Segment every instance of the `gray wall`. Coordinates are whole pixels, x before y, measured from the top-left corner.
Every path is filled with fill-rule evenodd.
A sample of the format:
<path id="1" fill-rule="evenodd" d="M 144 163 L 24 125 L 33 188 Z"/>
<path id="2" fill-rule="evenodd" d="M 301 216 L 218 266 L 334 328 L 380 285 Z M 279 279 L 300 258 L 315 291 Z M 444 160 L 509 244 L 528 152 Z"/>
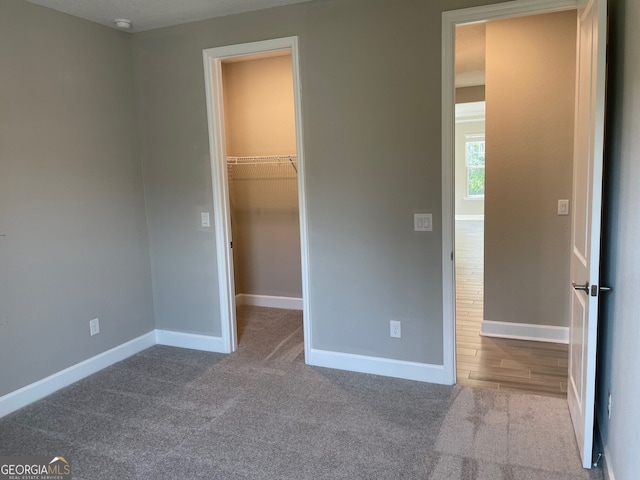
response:
<path id="1" fill-rule="evenodd" d="M 557 216 L 557 200 L 571 199 L 575 68 L 576 11 L 558 13 L 490 22 L 486 25 L 486 159 L 485 222 L 485 320 L 558 326 L 568 326 L 568 299 L 571 216 Z"/>
<path id="2" fill-rule="evenodd" d="M 213 233 L 195 229 L 202 208 L 212 208 L 201 48 L 295 34 L 301 35 L 304 114 L 308 158 L 312 264 L 312 310 L 318 326 L 317 346 L 430 361 L 440 360 L 439 192 L 440 164 L 440 11 L 489 2 L 473 1 L 401 2 L 347 1 L 328 1 L 209 21 L 133 36 L 136 44 L 138 103 L 149 196 L 156 299 L 159 326 L 219 334 Z M 0 235 L 0 297 L 0 396 L 153 329 L 145 221 L 135 128 L 129 39 L 124 34 L 17 0 L 1 0 L 0 11 Z M 639 146 L 640 90 L 640 6 L 633 0 L 612 0 L 609 133 L 604 282 L 614 286 L 614 292 L 604 299 L 600 349 L 598 411 L 603 438 L 616 478 L 633 478 L 640 469 L 639 411 L 635 405 L 640 394 L 638 341 L 640 335 L 635 294 L 640 268 L 636 238 L 640 237 Z M 436 236 L 415 236 L 407 225 L 414 207 L 429 208 L 436 216 Z M 396 350 L 387 345 L 388 313 L 416 318 L 403 324 L 404 338 Z M 88 337 L 88 319 L 100 316 L 102 333 Z M 613 393 L 612 420 L 606 420 L 606 392 Z M 395 74 L 377 68 L 383 63 L 397 68 Z M 407 345 L 409 335 L 419 336 Z"/>
<path id="3" fill-rule="evenodd" d="M 148 247 L 136 121 L 130 39 L 126 34 L 19 0 L 1 0 L 0 11 L 0 235 L 0 282 L 0 395 L 6 394 L 154 329 Z M 99 316 L 101 333 L 90 338 L 88 321 Z"/>
<path id="4" fill-rule="evenodd" d="M 640 251 L 637 244 L 640 233 L 640 192 L 637 185 L 640 174 L 640 76 L 640 4 L 635 0 L 613 0 L 611 6 L 608 106 L 609 106 L 607 130 L 609 139 L 605 159 L 606 182 L 605 187 L 606 195 L 604 225 L 602 283 L 613 286 L 613 292 L 602 296 L 598 375 L 598 419 L 603 442 L 610 456 L 608 462 L 617 480 L 637 478 L 640 467 L 640 436 L 640 410 L 637 405 L 640 394 L 640 352 L 638 345 L 640 338 L 640 326 L 637 301 L 637 287 L 640 283 Z M 611 421 L 607 416 L 607 396 L 610 391 L 612 395 Z"/>
<path id="5" fill-rule="evenodd" d="M 440 77 L 441 11 L 477 5 L 483 1 L 438 1 L 405 0 L 400 3 L 383 0 L 325 0 L 198 22 L 133 35 L 138 101 L 143 129 L 143 160 L 147 193 L 157 327 L 220 335 L 214 241 L 213 232 L 198 231 L 197 209 L 212 202 L 202 54 L 204 48 L 296 35 L 300 42 L 303 118 L 305 131 L 306 181 L 309 223 L 310 297 L 314 348 L 438 364 L 442 364 L 442 334 L 440 122 Z M 431 233 L 413 233 L 413 211 L 433 212 L 435 230 Z M 402 320 L 403 339 L 389 338 L 389 319 Z"/>

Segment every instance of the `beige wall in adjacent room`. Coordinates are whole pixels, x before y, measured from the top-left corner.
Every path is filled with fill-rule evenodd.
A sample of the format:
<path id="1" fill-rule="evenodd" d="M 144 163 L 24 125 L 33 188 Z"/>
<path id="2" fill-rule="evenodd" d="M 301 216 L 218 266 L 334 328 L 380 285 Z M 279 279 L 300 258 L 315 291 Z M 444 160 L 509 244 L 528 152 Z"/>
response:
<path id="1" fill-rule="evenodd" d="M 458 87 L 455 91 L 455 99 L 456 103 L 464 103 L 484 101 L 485 99 L 485 85 L 477 85 L 479 86 L 462 87 Z"/>
<path id="2" fill-rule="evenodd" d="M 223 64 L 225 113 L 227 154 L 233 156 L 296 154 L 295 121 L 291 54 L 271 57 Z"/>
<path id="3" fill-rule="evenodd" d="M 229 177 L 234 246 L 234 270 L 236 294 L 272 295 L 298 298 L 302 296 L 298 199 L 296 170 L 289 163 L 284 165 L 230 166 Z M 292 67 L 291 56 L 286 55 L 224 64 L 223 75 L 227 153 L 231 156 L 258 156 L 295 154 L 296 150 Z"/>
<path id="4" fill-rule="evenodd" d="M 557 216 L 557 200 L 571 198 L 575 69 L 576 15 L 574 11 L 489 22 L 486 29 L 486 156 L 485 237 L 485 320 L 558 326 L 568 326 L 568 309 L 569 261 L 571 216 Z"/>

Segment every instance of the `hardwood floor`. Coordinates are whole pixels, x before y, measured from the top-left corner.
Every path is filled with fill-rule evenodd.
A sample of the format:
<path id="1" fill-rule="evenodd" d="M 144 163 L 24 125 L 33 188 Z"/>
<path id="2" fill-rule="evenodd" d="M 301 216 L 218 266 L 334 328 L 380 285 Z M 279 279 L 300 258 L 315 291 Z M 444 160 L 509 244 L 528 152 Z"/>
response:
<path id="1" fill-rule="evenodd" d="M 483 315 L 483 256 L 484 242 L 483 221 L 456 221 L 456 278 L 457 282 L 456 303 L 456 328 L 457 380 L 459 384 L 561 397 L 566 397 L 568 350 L 567 345 L 550 343 L 485 337 L 480 336 L 480 328 Z"/>

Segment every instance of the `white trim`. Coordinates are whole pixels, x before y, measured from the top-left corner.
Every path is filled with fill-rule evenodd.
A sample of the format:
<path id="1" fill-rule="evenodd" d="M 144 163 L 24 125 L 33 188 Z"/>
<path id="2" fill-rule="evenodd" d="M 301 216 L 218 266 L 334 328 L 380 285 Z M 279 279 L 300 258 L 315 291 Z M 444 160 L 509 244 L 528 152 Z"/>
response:
<path id="1" fill-rule="evenodd" d="M 596 416 L 597 418 L 596 425 L 598 441 L 597 440 L 598 445 L 602 448 L 602 456 L 603 454 L 602 463 L 602 468 L 604 475 L 604 480 L 615 480 L 615 476 L 613 470 L 613 468 L 610 461 L 611 457 L 608 447 L 604 441 L 604 437 L 602 433 L 602 429 L 605 421 L 603 416 L 602 409 L 598 408 L 596 411 Z M 606 421 L 608 422 L 608 418 Z"/>
<path id="2" fill-rule="evenodd" d="M 484 215 L 459 215 L 455 214 L 455 220 L 458 221 L 484 221 Z"/>
<path id="3" fill-rule="evenodd" d="M 216 257 L 219 294 L 221 329 L 225 353 L 231 353 L 237 349 L 237 338 L 235 326 L 235 303 L 233 269 L 233 253 L 231 249 L 231 234 L 230 213 L 227 171 L 221 164 L 226 157 L 225 141 L 217 141 L 225 138 L 224 126 L 221 66 L 221 59 L 212 57 L 207 50 L 203 50 L 203 56 L 205 76 L 206 102 L 208 122 L 214 218 L 214 228 L 216 243 Z"/>
<path id="4" fill-rule="evenodd" d="M 291 51 L 292 64 L 297 151 L 299 215 L 300 225 L 303 324 L 305 359 L 308 360 L 312 340 L 311 335 L 312 328 L 309 298 L 309 258 L 306 195 L 304 141 L 302 117 L 300 64 L 297 36 L 207 49 L 203 50 L 203 56 L 206 92 L 213 194 L 213 199 L 216 239 L 216 250 L 222 331 L 225 353 L 237 350 L 237 334 L 235 316 L 235 298 L 233 274 L 233 255 L 229 247 L 231 240 L 230 212 L 226 163 L 222 83 L 221 63 L 222 59 L 282 51 Z"/>
<path id="5" fill-rule="evenodd" d="M 183 348 L 205 351 L 209 352 L 226 353 L 226 345 L 222 337 L 210 336 L 205 335 L 163 330 L 156 330 L 155 333 L 156 344 L 161 345 Z"/>
<path id="6" fill-rule="evenodd" d="M 155 344 L 156 333 L 152 331 L 146 334 L 62 370 L 42 379 L 0 397 L 0 418 L 28 405 L 80 380 L 146 349 Z"/>
<path id="7" fill-rule="evenodd" d="M 610 460 L 611 456 L 609 451 L 608 446 L 603 446 L 603 468 L 604 476 L 605 480 L 615 480 L 615 477 L 612 465 Z"/>
<path id="8" fill-rule="evenodd" d="M 495 321 L 483 320 L 481 324 L 480 334 L 483 336 L 545 342 L 567 344 L 569 343 L 569 328 L 556 326 L 515 323 Z"/>
<path id="9" fill-rule="evenodd" d="M 455 123 L 457 124 L 472 123 L 481 122 L 485 122 L 485 117 L 483 116 L 481 117 L 470 117 L 456 118 Z"/>
<path id="10" fill-rule="evenodd" d="M 486 113 L 485 101 L 481 101 L 479 102 L 459 103 L 455 104 L 455 119 L 456 123 L 479 122 L 484 122 Z"/>
<path id="11" fill-rule="evenodd" d="M 322 350 L 312 349 L 307 363 L 314 366 L 330 368 L 350 371 L 419 381 L 440 384 L 448 384 L 443 365 L 427 364 L 353 354 Z"/>
<path id="12" fill-rule="evenodd" d="M 455 300 L 456 294 L 454 253 L 455 223 L 454 219 L 455 211 L 455 73 L 454 67 L 455 57 L 455 27 L 457 22 L 451 12 L 442 12 L 442 102 L 441 106 L 442 122 L 442 231 L 442 257 L 443 305 L 443 356 L 444 372 L 450 384 L 456 383 L 455 318 Z"/>
<path id="13" fill-rule="evenodd" d="M 300 62 L 297 37 L 292 37 L 292 57 L 296 135 L 298 170 L 298 188 L 301 255 L 303 328 L 305 360 L 308 359 L 312 344 L 312 323 L 309 288 L 311 275 L 310 270 L 307 212 L 306 177 L 306 160 L 304 152 L 304 129 L 302 111 L 302 85 L 300 71 Z"/>
<path id="14" fill-rule="evenodd" d="M 203 335 L 161 330 L 155 330 L 81 362 L 17 390 L 0 397 L 0 418 L 9 414 L 101 370 L 155 345 L 161 345 L 205 351 L 223 353 L 226 345 L 223 338 Z M 443 365 L 436 365 L 312 349 L 307 358 L 307 363 L 316 366 L 441 384 L 448 384 Z"/>
<path id="15" fill-rule="evenodd" d="M 578 8 L 585 0 L 514 0 L 508 2 L 448 11 L 443 12 L 443 20 L 451 21 L 456 25 L 471 23 L 481 23 L 489 20 L 523 16 L 544 13 L 549 13 L 569 10 Z"/>
<path id="16" fill-rule="evenodd" d="M 448 383 L 455 383 L 456 375 L 455 334 L 455 264 L 453 260 L 455 227 L 454 190 L 455 92 L 455 27 L 461 24 L 483 22 L 492 19 L 520 16 L 574 9 L 580 4 L 580 0 L 517 0 L 508 2 L 443 12 L 442 17 L 442 184 L 442 228 L 443 334 L 443 348 L 444 374 Z"/>
<path id="17" fill-rule="evenodd" d="M 303 299 L 294 297 L 270 296 L 266 295 L 244 294 L 236 294 L 236 305 L 244 305 L 264 307 L 297 310 L 303 310 Z"/>

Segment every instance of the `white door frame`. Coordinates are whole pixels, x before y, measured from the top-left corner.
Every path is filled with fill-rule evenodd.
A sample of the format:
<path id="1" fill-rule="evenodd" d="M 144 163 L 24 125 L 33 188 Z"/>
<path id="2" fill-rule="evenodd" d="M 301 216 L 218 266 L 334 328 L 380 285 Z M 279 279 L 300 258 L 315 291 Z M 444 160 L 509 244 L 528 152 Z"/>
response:
<path id="1" fill-rule="evenodd" d="M 309 271 L 304 152 L 298 43 L 297 36 L 225 46 L 203 50 L 212 181 L 215 238 L 217 259 L 222 340 L 225 353 L 230 353 L 236 350 L 238 345 L 235 308 L 235 297 L 231 225 L 228 181 L 226 161 L 222 68 L 222 61 L 226 59 L 282 51 L 291 51 L 292 60 L 295 116 L 299 214 L 300 228 L 303 318 L 305 360 L 308 361 L 311 344 L 311 320 L 309 304 Z"/>
<path id="2" fill-rule="evenodd" d="M 455 246 L 455 74 L 455 27 L 462 24 L 479 23 L 490 20 L 577 9 L 585 0 L 514 0 L 516 1 L 443 12 L 442 17 L 442 232 L 443 298 L 443 359 L 445 384 L 456 384 L 456 360 L 455 339 L 456 335 L 455 312 L 456 287 L 455 280 L 455 262 L 454 258 Z"/>

